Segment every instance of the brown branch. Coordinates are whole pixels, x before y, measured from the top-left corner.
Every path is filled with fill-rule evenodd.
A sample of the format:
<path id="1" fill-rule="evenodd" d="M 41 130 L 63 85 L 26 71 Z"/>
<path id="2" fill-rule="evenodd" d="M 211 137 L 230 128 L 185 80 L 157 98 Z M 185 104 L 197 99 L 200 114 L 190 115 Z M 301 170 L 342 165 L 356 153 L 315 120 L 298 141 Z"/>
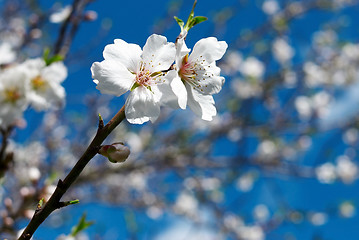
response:
<path id="1" fill-rule="evenodd" d="M 123 106 L 117 114 L 102 128 L 101 125 L 102 120 L 100 117 L 100 122 L 98 130 L 94 138 L 86 150 L 70 172 L 63 181 L 59 179 L 56 189 L 46 204 L 34 214 L 30 222 L 18 240 L 29 240 L 40 225 L 54 210 L 58 209 L 60 205 L 60 201 L 62 197 L 79 176 L 85 167 L 89 162 L 97 153 L 102 143 L 113 130 L 115 128 L 122 122 L 125 117 L 125 107 Z"/>
<path id="2" fill-rule="evenodd" d="M 54 49 L 54 55 L 59 54 L 61 50 L 63 43 L 66 37 L 66 33 L 69 26 L 72 20 L 72 19 L 76 12 L 79 4 L 80 4 L 81 0 L 74 0 L 72 6 L 72 10 L 70 14 L 67 18 L 63 23 L 60 29 L 59 35 L 55 44 Z"/>
<path id="3" fill-rule="evenodd" d="M 2 177 L 5 173 L 7 170 L 9 166 L 9 164 L 12 160 L 12 154 L 6 154 L 6 150 L 8 143 L 8 139 L 12 131 L 13 127 L 9 127 L 6 129 L 0 129 L 0 130 L 2 137 L 2 141 L 0 151 L 0 177 Z"/>

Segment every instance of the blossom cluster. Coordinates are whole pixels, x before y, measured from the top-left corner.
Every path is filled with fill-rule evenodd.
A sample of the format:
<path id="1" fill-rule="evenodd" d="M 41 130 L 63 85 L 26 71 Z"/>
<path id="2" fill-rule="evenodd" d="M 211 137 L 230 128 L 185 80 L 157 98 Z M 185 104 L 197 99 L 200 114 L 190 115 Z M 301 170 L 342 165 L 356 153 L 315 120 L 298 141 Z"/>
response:
<path id="1" fill-rule="evenodd" d="M 36 58 L 34 59 L 29 59 L 20 64 L 11 64 L 3 68 L 0 72 L 0 124 L 1 128 L 6 128 L 10 126 L 15 125 L 22 119 L 23 113 L 30 105 L 37 111 L 47 110 L 52 107 L 58 106 L 63 103 L 65 96 L 65 91 L 61 84 L 67 76 L 67 69 L 62 62 L 55 62 L 49 65 L 48 66 L 43 58 Z"/>
<path id="2" fill-rule="evenodd" d="M 175 43 L 168 42 L 165 36 L 154 34 L 148 38 L 143 50 L 136 44 L 131 44 L 116 38 L 113 43 L 106 46 L 103 53 L 104 61 L 92 63 L 91 71 L 98 90 L 105 94 L 120 96 L 131 90 L 125 104 L 125 116 L 130 123 L 139 124 L 149 121 L 154 122 L 159 116 L 161 106 L 185 109 L 187 105 L 193 112 L 204 120 L 210 121 L 217 113 L 212 95 L 220 91 L 224 82 L 224 77 L 220 76 L 220 68 L 216 66 L 216 61 L 222 58 L 227 48 L 226 42 L 220 41 L 213 37 L 209 37 L 198 41 L 194 46 L 191 54 L 185 43 L 185 34 L 180 36 Z"/>

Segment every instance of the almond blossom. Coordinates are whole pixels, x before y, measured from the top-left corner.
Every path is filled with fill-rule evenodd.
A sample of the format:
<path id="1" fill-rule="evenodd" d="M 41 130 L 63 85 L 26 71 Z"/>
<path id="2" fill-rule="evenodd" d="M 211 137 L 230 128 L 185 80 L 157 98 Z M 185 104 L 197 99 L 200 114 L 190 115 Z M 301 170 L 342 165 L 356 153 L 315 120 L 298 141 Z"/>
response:
<path id="1" fill-rule="evenodd" d="M 211 121 L 213 117 L 217 113 L 212 95 L 218 93 L 221 89 L 225 79 L 220 76 L 220 68 L 216 66 L 215 60 L 216 61 L 222 58 L 228 46 L 225 41 L 219 41 L 213 37 L 209 37 L 198 41 L 195 45 L 191 54 L 192 55 L 188 55 L 189 51 L 190 51 L 186 46 L 183 38 L 178 39 L 177 44 L 176 64 L 177 66 L 178 75 L 181 79 L 185 87 L 187 96 L 185 97 L 179 95 L 179 99 L 186 102 L 192 111 L 204 120 Z M 177 86 L 177 91 L 180 91 Z"/>
<path id="2" fill-rule="evenodd" d="M 7 69 L 0 73 L 0 127 L 7 127 L 13 124 L 18 120 L 22 119 L 23 111 L 27 108 L 28 104 L 27 99 L 27 94 L 28 86 L 26 83 L 26 75 L 21 66 L 15 66 Z"/>
<path id="3" fill-rule="evenodd" d="M 56 104 L 60 104 L 64 101 L 65 95 L 65 90 L 60 84 L 66 79 L 67 75 L 67 69 L 62 62 L 56 62 L 46 67 L 45 61 L 40 58 L 36 59 L 31 59 L 24 62 L 23 65 L 26 71 L 28 81 L 30 86 L 29 89 L 28 97 L 31 104 L 35 109 L 35 110 L 39 111 L 48 109 Z"/>
<path id="4" fill-rule="evenodd" d="M 175 89 L 175 85 L 181 84 L 179 79 L 173 79 L 173 73 L 167 74 L 175 58 L 176 49 L 174 43 L 168 43 L 164 36 L 153 34 L 148 38 L 143 50 L 136 44 L 131 44 L 119 39 L 114 39 L 114 44 L 110 44 L 106 46 L 103 53 L 104 59 L 102 62 L 97 62 L 93 63 L 91 70 L 94 81 L 97 85 L 97 89 L 102 93 L 120 96 L 130 90 L 131 92 L 128 97 L 125 104 L 125 114 L 128 121 L 135 124 L 141 124 L 150 120 L 153 122 L 157 119 L 160 113 L 160 105 L 171 105 L 173 101 L 177 101 L 178 97 L 172 89 Z M 183 103 L 177 103 L 180 107 L 184 108 Z"/>
<path id="5" fill-rule="evenodd" d="M 64 7 L 53 13 L 49 16 L 49 19 L 51 23 L 60 23 L 66 20 L 70 15 L 72 10 L 72 6 L 70 5 L 68 5 Z"/>
<path id="6" fill-rule="evenodd" d="M 7 42 L 2 42 L 0 45 L 0 64 L 8 64 L 12 62 L 16 59 L 16 54 L 14 50 L 13 50 L 11 45 Z"/>

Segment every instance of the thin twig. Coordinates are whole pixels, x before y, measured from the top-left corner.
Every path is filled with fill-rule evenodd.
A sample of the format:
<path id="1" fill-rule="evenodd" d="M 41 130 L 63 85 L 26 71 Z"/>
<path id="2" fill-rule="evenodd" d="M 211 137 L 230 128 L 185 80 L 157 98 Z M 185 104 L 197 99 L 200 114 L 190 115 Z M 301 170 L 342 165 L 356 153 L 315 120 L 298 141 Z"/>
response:
<path id="1" fill-rule="evenodd" d="M 72 19 L 76 12 L 79 4 L 80 4 L 81 0 L 74 0 L 72 6 L 72 10 L 70 14 L 67 18 L 63 23 L 60 29 L 59 35 L 55 44 L 54 49 L 54 55 L 59 54 L 61 50 L 63 43 L 66 37 L 66 33 L 69 26 L 72 20 Z"/>
<path id="2" fill-rule="evenodd" d="M 54 210 L 58 209 L 60 202 L 62 197 L 79 176 L 85 167 L 89 162 L 97 153 L 102 143 L 113 130 L 122 122 L 125 117 L 125 107 L 123 106 L 120 110 L 103 128 L 99 128 L 94 138 L 86 150 L 78 161 L 63 181 L 61 179 L 59 180 L 55 191 L 50 198 L 33 216 L 30 222 L 18 240 L 29 240 L 40 225 Z M 101 118 L 100 123 L 101 125 Z"/>

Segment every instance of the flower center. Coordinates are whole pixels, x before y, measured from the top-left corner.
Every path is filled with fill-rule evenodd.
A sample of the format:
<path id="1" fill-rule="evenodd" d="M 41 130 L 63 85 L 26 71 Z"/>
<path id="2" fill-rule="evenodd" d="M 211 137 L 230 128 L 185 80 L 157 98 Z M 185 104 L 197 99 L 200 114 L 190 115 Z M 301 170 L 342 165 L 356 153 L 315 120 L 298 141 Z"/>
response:
<path id="1" fill-rule="evenodd" d="M 20 94 L 17 90 L 18 89 L 12 88 L 10 89 L 6 89 L 4 92 L 5 97 L 5 101 L 7 102 L 14 103 L 12 104 L 16 103 L 17 100 L 20 99 L 21 95 Z"/>
<path id="2" fill-rule="evenodd" d="M 205 65 L 205 59 L 204 61 L 200 55 L 200 58 L 195 61 L 191 62 L 189 62 L 188 58 L 188 54 L 183 58 L 182 63 L 182 65 L 178 72 L 179 75 L 183 82 L 187 82 L 189 84 L 195 89 L 201 92 L 203 92 L 203 87 L 200 82 L 205 80 L 208 74 L 206 68 L 210 67 Z M 207 87 L 207 85 L 204 86 Z"/>
<path id="3" fill-rule="evenodd" d="M 141 63 L 141 66 L 139 70 L 136 75 L 135 82 L 131 89 L 132 90 L 139 86 L 143 86 L 151 90 L 150 86 L 165 82 L 165 78 L 164 80 L 163 77 L 166 74 L 160 71 L 158 72 L 151 72 L 145 68 L 145 65 L 147 64 Z"/>
<path id="4" fill-rule="evenodd" d="M 183 81 L 187 81 L 190 82 L 194 81 L 197 75 L 195 67 L 196 65 L 188 61 L 188 54 L 183 58 L 182 63 L 182 65 L 179 71 L 179 75 Z"/>
<path id="5" fill-rule="evenodd" d="M 47 84 L 46 80 L 45 82 L 44 79 L 40 76 L 38 76 L 36 77 L 31 80 L 31 84 L 33 89 L 39 91 L 45 91 Z"/>
<path id="6" fill-rule="evenodd" d="M 152 83 L 150 83 L 152 78 L 151 74 L 149 70 L 142 70 L 138 73 L 137 73 L 136 77 L 136 81 L 139 85 L 146 86 L 146 87 L 150 85 Z"/>

